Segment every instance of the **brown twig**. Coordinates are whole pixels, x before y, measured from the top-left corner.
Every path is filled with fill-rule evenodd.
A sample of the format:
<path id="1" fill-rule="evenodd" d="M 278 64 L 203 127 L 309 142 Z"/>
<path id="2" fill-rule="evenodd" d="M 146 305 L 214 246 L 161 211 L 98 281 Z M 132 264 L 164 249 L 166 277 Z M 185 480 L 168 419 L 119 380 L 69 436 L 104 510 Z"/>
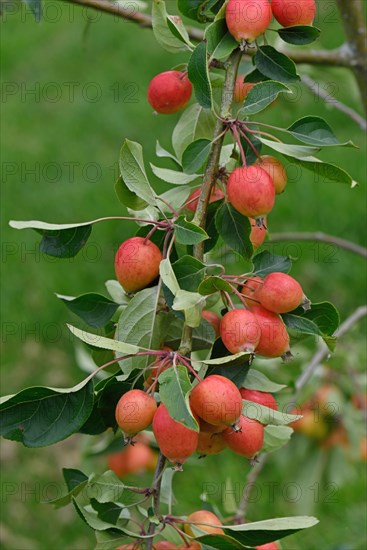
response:
<path id="1" fill-rule="evenodd" d="M 155 516 L 158 517 L 160 516 L 160 493 L 162 478 L 166 462 L 166 458 L 160 452 L 154 475 L 152 487 L 153 493 L 153 508 Z M 155 532 L 156 528 L 156 524 L 151 522 L 148 531 L 148 535 L 151 535 L 151 538 L 147 539 L 146 544 L 146 550 L 152 550 L 153 540 L 153 536 Z"/>

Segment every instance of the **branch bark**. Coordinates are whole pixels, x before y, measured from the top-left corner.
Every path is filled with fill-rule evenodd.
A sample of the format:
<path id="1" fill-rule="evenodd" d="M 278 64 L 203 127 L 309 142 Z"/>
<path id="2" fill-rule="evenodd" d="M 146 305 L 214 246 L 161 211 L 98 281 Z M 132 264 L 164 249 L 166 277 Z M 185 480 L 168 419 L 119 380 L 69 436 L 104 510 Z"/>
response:
<path id="1" fill-rule="evenodd" d="M 317 241 L 332 244 L 361 256 L 367 258 L 367 248 L 350 241 L 337 237 L 320 232 L 289 232 L 285 233 L 271 233 L 268 240 L 272 242 L 289 241 Z"/>
<path id="2" fill-rule="evenodd" d="M 160 512 L 160 508 L 159 510 L 160 502 L 160 492 L 162 480 L 163 473 L 165 466 L 166 462 L 166 458 L 160 452 L 158 459 L 154 475 L 152 487 L 153 491 L 153 508 L 155 516 L 159 518 Z M 148 535 L 151 535 L 151 538 L 147 539 L 146 544 L 146 550 L 152 550 L 153 544 L 153 536 L 155 532 L 156 528 L 155 523 L 150 523 L 148 531 Z"/>
<path id="3" fill-rule="evenodd" d="M 364 7 L 366 3 L 362 0 L 337 0 L 340 13 L 349 45 L 353 56 L 350 66 L 355 74 L 362 98 L 364 110 L 367 112 L 367 31 L 365 11 Z"/>
<path id="4" fill-rule="evenodd" d="M 289 57 L 296 63 L 302 64 L 325 65 L 350 68 L 350 67 L 353 62 L 353 53 L 348 44 L 344 44 L 340 47 L 335 49 L 326 50 L 328 49 L 312 50 L 291 50 L 282 48 L 281 52 Z"/>

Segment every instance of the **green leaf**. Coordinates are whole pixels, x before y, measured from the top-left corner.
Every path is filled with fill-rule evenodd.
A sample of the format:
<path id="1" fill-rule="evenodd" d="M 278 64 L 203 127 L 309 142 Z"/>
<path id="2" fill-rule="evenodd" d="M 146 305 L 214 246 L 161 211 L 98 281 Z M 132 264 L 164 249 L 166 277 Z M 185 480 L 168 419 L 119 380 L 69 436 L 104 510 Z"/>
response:
<path id="1" fill-rule="evenodd" d="M 66 389 L 58 389 L 43 387 L 33 387 L 23 390 L 17 394 L 3 398 L 0 407 L 1 422 L 0 435 L 8 439 L 20 442 L 25 446 L 35 448 L 54 444 L 65 439 L 78 431 L 90 415 L 93 405 L 94 398 L 93 389 L 93 382 L 88 378 L 72 388 Z"/>
<path id="2" fill-rule="evenodd" d="M 34 15 L 35 19 L 35 20 L 38 24 L 41 20 L 42 16 L 42 4 L 41 0 L 23 0 L 25 4 L 27 4 L 31 10 Z"/>
<path id="3" fill-rule="evenodd" d="M 218 202 L 216 201 L 213 203 L 209 204 L 207 212 L 206 220 L 205 229 L 209 237 L 204 243 L 204 253 L 206 253 L 213 249 L 216 244 L 218 240 L 219 236 L 215 223 L 215 218 L 218 206 Z"/>
<path id="4" fill-rule="evenodd" d="M 161 314 L 166 318 L 164 325 L 165 329 L 164 338 L 164 344 L 174 349 L 178 349 L 181 340 L 183 328 L 183 321 L 175 317 L 173 312 Z M 212 326 L 206 320 L 202 319 L 200 325 L 197 327 L 193 328 L 193 351 L 196 351 L 206 349 L 210 349 L 215 339 L 215 332 Z"/>
<path id="5" fill-rule="evenodd" d="M 183 169 L 186 174 L 194 174 L 202 168 L 208 157 L 211 149 L 212 143 L 210 140 L 204 139 L 200 139 L 191 143 L 185 150 L 182 157 L 182 161 Z"/>
<path id="6" fill-rule="evenodd" d="M 231 285 L 226 281 L 220 277 L 216 276 L 207 277 L 200 285 L 197 291 L 203 295 L 210 295 L 216 292 L 220 291 L 233 292 Z"/>
<path id="7" fill-rule="evenodd" d="M 187 17 L 196 21 L 199 21 L 198 16 L 198 11 L 200 6 L 203 2 L 203 0 L 178 0 L 177 5 L 178 3 L 178 8 L 183 15 L 187 16 Z"/>
<path id="8" fill-rule="evenodd" d="M 115 184 L 114 189 L 119 201 L 125 206 L 135 211 L 139 211 L 145 208 L 149 204 L 142 199 L 135 193 L 129 190 L 129 189 L 124 182 L 121 176 L 119 176 Z"/>
<path id="9" fill-rule="evenodd" d="M 289 424 L 298 420 L 303 417 L 300 415 L 294 415 L 281 411 L 275 410 L 271 408 L 261 405 L 255 402 L 243 399 L 242 414 L 248 418 L 255 420 L 263 424 L 268 425 L 274 425 L 281 426 Z"/>
<path id="10" fill-rule="evenodd" d="M 77 496 L 86 486 L 88 481 L 88 477 L 84 473 L 79 470 L 75 469 L 70 469 L 64 468 L 63 471 L 64 478 L 67 485 L 68 490 L 67 494 L 61 497 L 52 500 L 48 500 L 47 503 L 53 505 L 56 509 L 67 505 L 71 503 L 73 497 Z"/>
<path id="11" fill-rule="evenodd" d="M 218 366 L 229 365 L 233 366 L 235 364 L 243 364 L 243 362 L 251 357 L 252 353 L 250 352 L 240 352 L 233 355 L 228 355 L 223 357 L 212 359 L 208 359 L 201 361 L 204 363 L 211 366 L 214 365 Z"/>
<path id="12" fill-rule="evenodd" d="M 64 302 L 64 304 L 74 313 L 84 320 L 88 325 L 98 328 L 103 327 L 111 318 L 119 306 L 114 302 L 99 294 L 92 293 L 88 293 L 75 298 L 58 294 L 55 295 Z"/>
<path id="13" fill-rule="evenodd" d="M 244 79 L 244 82 L 255 83 L 263 82 L 271 79 L 268 78 L 268 77 L 261 73 L 258 69 L 254 69 L 254 70 L 247 74 Z"/>
<path id="14" fill-rule="evenodd" d="M 281 53 L 271 46 L 269 44 L 264 46 L 260 46 L 257 51 L 254 58 L 257 69 L 263 74 L 269 78 L 276 81 L 287 83 L 298 81 L 300 80 L 295 63 L 287 56 Z"/>
<path id="15" fill-rule="evenodd" d="M 88 498 L 97 500 L 100 503 L 106 503 L 116 501 L 120 499 L 125 489 L 125 486 L 119 479 L 113 471 L 109 470 L 101 474 L 97 474 L 93 473 L 90 477 L 88 483 Z"/>
<path id="16" fill-rule="evenodd" d="M 283 320 L 287 328 L 291 331 L 293 336 L 297 338 L 304 336 L 309 336 L 322 337 L 330 350 L 333 351 L 335 347 L 336 343 L 336 338 L 328 335 L 323 335 L 316 324 L 312 321 L 305 317 L 292 314 L 288 313 L 282 315 Z"/>
<path id="17" fill-rule="evenodd" d="M 156 142 L 156 150 L 155 152 L 157 157 L 164 158 L 169 158 L 175 162 L 176 164 L 180 165 L 180 163 L 176 156 L 175 156 L 171 153 L 162 147 L 158 140 Z"/>
<path id="18" fill-rule="evenodd" d="M 339 313 L 335 306 L 329 302 L 323 302 L 319 303 L 312 303 L 311 309 L 304 311 L 300 307 L 298 311 L 304 317 L 312 321 L 316 324 L 323 335 L 332 336 L 335 332 L 339 326 L 340 322 L 340 318 Z"/>
<path id="19" fill-rule="evenodd" d="M 177 210 L 181 208 L 186 202 L 188 198 L 192 191 L 191 187 L 184 185 L 178 187 L 172 188 L 156 197 L 162 199 L 166 202 L 163 202 L 162 203 L 161 210 L 167 214 L 172 214 L 172 209 L 168 207 L 165 203 L 167 203 L 172 207 Z"/>
<path id="20" fill-rule="evenodd" d="M 122 312 L 117 323 L 115 338 L 119 341 L 146 349 L 159 349 L 159 337 L 155 329 L 156 313 L 159 297 L 159 287 L 151 287 L 143 290 L 137 293 Z M 122 360 L 120 366 L 124 374 L 129 374 L 132 370 L 145 368 L 152 359 L 147 356 L 137 356 Z"/>
<path id="21" fill-rule="evenodd" d="M 311 159 L 311 155 L 319 152 L 321 148 L 319 147 L 307 146 L 303 146 L 291 144 L 282 143 L 264 138 L 259 135 L 257 137 L 263 144 L 272 149 L 286 156 L 301 160 L 306 159 Z M 323 162 L 313 158 L 312 159 L 318 162 Z"/>
<path id="22" fill-rule="evenodd" d="M 40 243 L 40 251 L 50 256 L 61 258 L 70 258 L 75 256 L 85 245 L 92 231 L 92 224 L 104 220 L 100 219 L 89 222 L 74 224 L 51 224 L 39 221 L 16 221 L 12 220 L 8 223 L 12 228 L 19 229 L 26 229 L 30 228 L 35 230 L 42 235 L 42 239 Z"/>
<path id="23" fill-rule="evenodd" d="M 173 270 L 175 274 L 180 288 L 184 290 L 191 291 L 195 291 L 197 290 L 205 275 L 206 270 L 206 266 L 201 262 L 193 257 L 188 255 L 184 255 L 172 265 Z"/>
<path id="24" fill-rule="evenodd" d="M 186 366 L 181 365 L 173 366 L 160 374 L 159 379 L 159 393 L 162 401 L 167 408 L 170 416 L 176 421 L 197 432 L 199 431 L 199 427 L 191 412 L 189 405 L 188 395 L 192 388 L 188 375 Z"/>
<path id="25" fill-rule="evenodd" d="M 291 261 L 288 256 L 284 256 L 274 255 L 267 251 L 263 251 L 258 254 L 254 256 L 252 260 L 254 268 L 253 275 L 257 275 L 261 277 L 265 277 L 268 273 L 276 272 L 289 273 L 291 266 Z"/>
<path id="26" fill-rule="evenodd" d="M 211 139 L 213 134 L 215 123 L 215 119 L 213 114 L 210 110 L 202 108 L 199 104 L 196 103 L 185 109 L 174 129 L 172 136 L 172 145 L 177 156 L 181 161 L 183 153 L 189 144 L 195 140 L 201 138 L 206 138 Z"/>
<path id="27" fill-rule="evenodd" d="M 138 143 L 125 139 L 120 151 L 119 163 L 120 173 L 123 181 L 129 190 L 137 195 L 147 203 L 152 206 L 156 206 L 155 194 L 150 185 L 145 171 L 144 164 L 142 146 Z"/>
<path id="28" fill-rule="evenodd" d="M 111 279 L 113 280 L 108 280 L 105 282 L 105 286 L 112 299 L 116 304 L 121 305 L 125 305 L 129 302 L 130 298 L 127 295 L 118 281 Z"/>
<path id="29" fill-rule="evenodd" d="M 244 106 L 240 109 L 239 114 L 246 116 L 252 115 L 260 112 L 263 110 L 277 98 L 280 93 L 292 94 L 292 91 L 282 83 L 271 80 L 267 80 L 269 81 L 257 83 L 249 92 L 245 100 Z"/>
<path id="30" fill-rule="evenodd" d="M 277 392 L 287 387 L 286 385 L 282 384 L 278 384 L 272 381 L 265 375 L 261 372 L 257 370 L 253 369 L 249 369 L 246 379 L 243 385 L 243 387 L 247 389 L 273 393 Z"/>
<path id="31" fill-rule="evenodd" d="M 207 234 L 204 229 L 193 223 L 186 220 L 185 216 L 181 215 L 175 222 L 174 227 L 174 231 L 175 237 L 177 242 L 186 245 L 194 245 L 199 243 L 209 238 Z"/>
<path id="32" fill-rule="evenodd" d="M 219 234 L 227 246 L 228 245 L 233 251 L 247 259 L 251 259 L 253 252 L 253 248 L 249 238 L 251 230 L 251 225 L 249 219 L 238 212 L 228 203 L 224 203 L 218 209 L 215 222 Z"/>
<path id="33" fill-rule="evenodd" d="M 135 345 L 112 339 L 101 336 L 97 334 L 90 333 L 79 329 L 67 323 L 67 326 L 74 336 L 75 336 L 90 346 L 109 350 L 117 352 L 128 355 L 137 353 L 143 350 Z M 136 297 L 139 293 L 135 295 Z"/>
<path id="34" fill-rule="evenodd" d="M 267 453 L 275 451 L 279 449 L 288 443 L 293 433 L 293 429 L 287 426 L 267 425 L 264 429 L 264 442 L 262 448 L 262 452 Z"/>
<path id="35" fill-rule="evenodd" d="M 162 260 L 160 264 L 160 275 L 163 282 L 172 293 L 174 296 L 180 288 L 177 279 L 170 262 L 169 258 L 165 258 L 167 259 Z"/>
<path id="36" fill-rule="evenodd" d="M 212 109 L 212 90 L 209 75 L 207 59 L 207 46 L 205 41 L 199 43 L 191 55 L 188 65 L 188 76 L 194 87 L 196 99 L 201 106 L 208 109 Z"/>
<path id="37" fill-rule="evenodd" d="M 303 529 L 309 528 L 315 526 L 318 522 L 317 518 L 305 516 L 296 516 L 292 517 L 285 517 L 272 519 L 232 526 L 224 526 L 225 533 L 233 537 L 238 541 L 245 545 L 256 546 L 265 544 L 283 538 Z M 208 537 L 200 537 L 199 541 L 204 541 Z"/>
<path id="38" fill-rule="evenodd" d="M 348 146 L 355 147 L 355 145 L 350 141 L 342 143 L 337 139 L 328 123 L 323 118 L 316 116 L 307 116 L 298 120 L 290 126 L 287 130 L 290 134 L 300 141 L 307 144 L 324 147 L 329 146 Z"/>
<path id="39" fill-rule="evenodd" d="M 214 548 L 220 550 L 238 550 L 250 547 L 246 546 L 246 547 L 235 539 L 227 535 L 204 535 L 197 538 L 202 544 L 202 548 L 206 550 L 211 550 Z M 203 531 L 197 528 L 197 526 L 190 527 L 200 535 Z"/>
<path id="40" fill-rule="evenodd" d="M 205 299 L 202 295 L 195 292 L 189 292 L 185 290 L 179 289 L 175 295 L 174 301 L 172 307 L 173 310 L 179 311 L 183 311 L 185 315 L 185 320 L 187 325 L 194 328 L 199 326 L 202 320 L 201 313 L 205 305 Z"/>
<path id="41" fill-rule="evenodd" d="M 173 53 L 190 50 L 190 41 L 186 31 L 183 27 L 182 20 L 181 22 L 170 19 L 166 11 L 166 6 L 164 0 L 153 0 L 152 7 L 152 21 L 153 33 L 158 43 L 167 51 Z"/>
<path id="42" fill-rule="evenodd" d="M 78 514 L 85 523 L 90 527 L 96 531 L 106 531 L 112 529 L 125 533 L 135 538 L 136 534 L 134 532 L 130 531 L 123 526 L 123 520 L 119 520 L 118 519 L 116 523 L 112 523 L 108 520 L 106 521 L 100 518 L 96 510 L 91 507 L 83 507 L 73 498 L 72 502 Z M 122 504 L 115 503 L 114 506 L 119 506 L 121 512 L 123 508 Z M 145 538 L 142 534 L 140 538 Z"/>
<path id="43" fill-rule="evenodd" d="M 279 29 L 277 31 L 282 40 L 288 43 L 295 45 L 304 45 L 309 44 L 313 42 L 319 38 L 321 30 L 316 27 L 312 26 L 298 25 Z"/>
<path id="44" fill-rule="evenodd" d="M 206 29 L 205 34 L 205 38 L 207 41 L 207 45 L 208 53 L 211 57 L 219 60 L 228 57 L 232 52 L 232 51 L 238 47 L 238 43 L 228 31 L 226 24 L 225 19 L 220 19 L 210 24 Z"/>
<path id="45" fill-rule="evenodd" d="M 200 177 L 198 174 L 192 173 L 189 174 L 175 170 L 163 168 L 158 167 L 152 164 L 150 164 L 152 170 L 155 175 L 162 180 L 169 183 L 176 185 L 184 185 L 189 183 Z"/>
<path id="46" fill-rule="evenodd" d="M 354 180 L 350 174 L 343 169 L 333 164 L 325 162 L 315 157 L 310 157 L 308 156 L 300 158 L 296 158 L 280 151 L 284 155 L 286 159 L 293 163 L 313 172 L 314 174 L 314 181 L 318 183 L 334 182 L 348 184 L 352 189 L 359 184 Z"/>

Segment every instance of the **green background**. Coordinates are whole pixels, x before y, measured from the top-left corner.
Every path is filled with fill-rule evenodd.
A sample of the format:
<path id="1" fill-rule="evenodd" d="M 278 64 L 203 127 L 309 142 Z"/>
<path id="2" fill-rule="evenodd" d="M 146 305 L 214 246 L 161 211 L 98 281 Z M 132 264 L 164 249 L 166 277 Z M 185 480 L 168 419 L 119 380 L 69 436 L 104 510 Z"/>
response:
<path id="1" fill-rule="evenodd" d="M 83 378 L 75 359 L 74 344 L 64 325 L 75 320 L 53 293 L 75 296 L 84 292 L 105 292 L 104 281 L 113 277 L 113 256 L 120 243 L 135 231 L 130 223 L 108 222 L 95 227 L 87 247 L 75 258 L 61 261 L 42 256 L 38 251 L 38 235 L 31 231 L 16 231 L 8 228 L 8 219 L 38 219 L 55 223 L 83 221 L 124 212 L 114 193 L 119 148 L 125 137 L 142 143 L 146 160 L 159 164 L 154 154 L 156 140 L 170 149 L 170 135 L 179 116 L 155 116 L 146 100 L 146 89 L 152 76 L 187 60 L 187 56 L 167 54 L 155 41 L 151 31 L 110 16 L 85 11 L 61 2 L 50 3 L 40 24 L 35 23 L 29 11 L 19 7 L 2 18 L 2 190 L 1 213 L 2 245 L 2 394 L 11 394 L 28 385 L 71 386 Z M 285 127 L 306 114 L 323 115 L 331 124 L 341 141 L 352 139 L 361 149 L 329 149 L 321 157 L 339 163 L 361 184 L 353 190 L 343 185 L 317 182 L 310 171 L 290 180 L 285 194 L 281 195 L 268 221 L 271 231 L 320 231 L 365 244 L 366 138 L 356 123 L 300 85 L 295 86 L 297 101 L 281 100 L 261 115 L 261 119 Z M 1 541 L 6 549 L 91 549 L 95 538 L 70 507 L 57 512 L 40 502 L 52 497 L 62 489 L 61 467 L 82 467 L 80 451 L 88 443 L 78 435 L 48 449 L 30 450 L 8 441 L 2 442 L 2 522 Z M 261 483 L 280 483 L 273 500 L 268 495 L 269 486 L 262 486 L 262 494 L 249 510 L 251 520 L 300 513 L 314 513 L 323 520 L 317 528 L 283 541 L 284 549 L 364 549 L 362 466 L 354 464 L 352 482 L 338 479 L 337 500 L 329 499 L 323 484 L 319 501 L 312 505 L 308 456 L 317 462 L 320 451 L 300 453 L 297 471 L 285 471 L 284 462 L 295 465 L 289 450 L 282 451 L 267 465 Z M 314 302 L 329 299 L 339 308 L 342 320 L 365 300 L 365 261 L 354 254 L 319 243 L 266 245 L 278 254 L 291 254 L 295 261 L 293 271 Z M 186 474 L 180 474 L 174 489 L 179 501 L 176 512 L 184 514 L 201 507 L 199 495 L 204 483 L 218 483 L 214 498 L 221 509 L 222 485 L 229 474 L 238 489 L 243 486 L 249 467 L 244 461 L 227 453 L 202 463 L 194 459 Z M 311 75 L 324 89 L 361 113 L 358 92 L 353 76 L 346 70 L 302 67 L 300 71 Z M 343 36 L 333 2 L 319 2 L 318 26 L 323 30 L 319 45 L 329 48 L 342 44 Z M 352 354 L 355 369 L 363 371 L 362 325 L 352 331 L 334 364 L 342 370 Z M 296 480 L 301 470 L 305 471 L 297 504 L 286 499 L 282 491 L 287 484 Z M 103 461 L 85 467 L 104 469 Z M 297 439 L 298 455 L 305 442 Z M 171 14 L 176 11 L 172 1 L 167 4 Z M 343 461 L 329 468 L 344 469 Z M 302 361 L 297 361 L 294 367 L 298 375 Z M 275 368 L 273 378 L 281 376 Z M 149 173 L 152 183 L 159 182 Z"/>

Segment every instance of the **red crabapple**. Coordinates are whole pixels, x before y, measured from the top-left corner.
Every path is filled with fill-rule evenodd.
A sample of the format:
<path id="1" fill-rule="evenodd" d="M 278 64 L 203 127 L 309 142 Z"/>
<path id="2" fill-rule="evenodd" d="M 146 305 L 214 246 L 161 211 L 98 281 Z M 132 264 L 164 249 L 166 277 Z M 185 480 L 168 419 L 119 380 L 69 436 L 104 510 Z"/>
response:
<path id="1" fill-rule="evenodd" d="M 148 100 L 153 109 L 159 113 L 164 114 L 170 114 L 175 113 L 183 109 L 190 100 L 192 92 L 192 85 L 185 73 L 178 71 L 167 71 L 157 74 L 150 82 L 147 94 Z"/>
<path id="2" fill-rule="evenodd" d="M 263 155 L 254 163 L 258 165 L 268 173 L 272 180 L 275 188 L 276 194 L 281 194 L 284 190 L 286 186 L 287 182 L 287 175 L 283 165 L 278 159 L 272 156 L 268 155 Z"/>
<path id="3" fill-rule="evenodd" d="M 228 427 L 223 433 L 223 437 L 229 448 L 236 453 L 244 456 L 250 459 L 254 458 L 262 448 L 264 436 L 264 427 L 260 422 L 253 420 L 241 415 L 238 423 L 239 431 L 235 431 Z"/>
<path id="4" fill-rule="evenodd" d="M 261 286 L 263 281 L 262 277 L 255 276 L 246 280 L 242 288 L 241 292 L 244 296 L 245 303 L 249 307 L 259 304 L 259 302 L 256 297 L 256 293 Z"/>
<path id="5" fill-rule="evenodd" d="M 150 425 L 157 409 L 156 403 L 153 397 L 138 389 L 134 389 L 127 392 L 120 398 L 116 406 L 115 415 L 117 423 L 124 433 L 129 436 L 132 436 L 145 429 Z"/>
<path id="6" fill-rule="evenodd" d="M 240 388 L 240 392 L 243 399 L 259 404 L 277 411 L 278 406 L 274 396 L 270 393 L 254 390 L 244 388 Z"/>
<path id="7" fill-rule="evenodd" d="M 220 330 L 220 323 L 221 321 L 219 316 L 215 313 L 209 310 L 203 310 L 201 315 L 204 319 L 210 323 L 215 331 L 217 337 L 219 336 Z"/>
<path id="8" fill-rule="evenodd" d="M 290 354 L 289 347 L 289 336 L 283 321 L 281 317 L 259 305 L 251 306 L 251 311 L 255 316 L 260 326 L 260 340 L 256 348 L 255 352 L 260 355 L 271 358 L 274 357 L 287 356 Z"/>
<path id="9" fill-rule="evenodd" d="M 160 263 L 163 258 L 160 249 L 151 241 L 142 237 L 133 237 L 122 243 L 117 252 L 115 258 L 115 270 L 116 276 L 122 287 L 129 293 L 138 291 L 144 288 L 154 281 L 159 274 L 159 269 Z"/>
<path id="10" fill-rule="evenodd" d="M 194 512 L 187 517 L 187 521 L 196 523 L 195 527 L 204 531 L 209 534 L 224 534 L 224 531 L 218 526 L 222 526 L 220 519 L 213 513 L 207 510 L 200 510 L 195 512 Z M 184 526 L 184 530 L 187 534 L 191 536 L 195 536 L 190 524 L 185 522 Z M 204 525 L 199 523 L 201 521 L 205 524 L 211 524 L 212 526 L 208 525 Z"/>
<path id="11" fill-rule="evenodd" d="M 237 77 L 235 85 L 234 94 L 234 100 L 238 103 L 242 103 L 247 96 L 249 92 L 255 85 L 255 83 L 248 82 L 244 82 L 244 75 L 242 75 Z"/>
<path id="12" fill-rule="evenodd" d="M 223 438 L 222 433 L 217 433 L 199 432 L 198 444 L 196 449 L 199 454 L 203 456 L 214 454 L 217 454 L 223 450 L 228 446 Z"/>
<path id="13" fill-rule="evenodd" d="M 267 30 L 272 18 L 272 12 L 270 4 L 268 0 L 229 0 L 226 9 L 226 21 L 229 32 L 239 43 L 241 40 L 252 41 Z"/>
<path id="14" fill-rule="evenodd" d="M 198 383 L 193 389 L 190 396 L 190 404 L 191 408 L 201 419 L 210 424 L 219 426 L 223 424 L 230 426 L 235 424 L 241 413 L 242 407 L 242 400 L 240 392 L 233 382 L 227 378 L 219 375 L 211 375 Z"/>
<path id="15" fill-rule="evenodd" d="M 223 317 L 220 324 L 220 332 L 222 340 L 225 346 L 230 352 L 234 354 L 247 351 L 252 352 L 254 351 L 260 339 L 260 328 L 254 315 L 250 311 L 243 309 L 234 309 L 234 310 L 227 312 Z"/>
<path id="16" fill-rule="evenodd" d="M 191 194 L 187 200 L 187 204 L 186 208 L 191 211 L 195 212 L 197 207 L 201 189 L 199 188 L 194 191 Z M 224 198 L 224 194 L 219 188 L 215 187 L 213 187 L 210 194 L 209 203 L 212 203 L 216 201 L 220 200 Z"/>
<path id="17" fill-rule="evenodd" d="M 250 241 L 255 251 L 259 246 L 261 246 L 266 238 L 267 230 L 266 226 L 267 222 L 266 218 L 265 217 L 263 222 L 264 226 L 259 227 L 254 219 L 250 218 L 249 219 L 251 225 L 250 240 Z"/>
<path id="18" fill-rule="evenodd" d="M 263 307 L 274 313 L 285 313 L 293 310 L 302 305 L 305 310 L 310 308 L 310 303 L 304 294 L 301 285 L 292 277 L 284 273 L 278 272 L 274 272 L 267 275 L 263 280 L 263 284 L 256 293 L 256 299 L 258 299 Z"/>
<path id="19" fill-rule="evenodd" d="M 271 5 L 272 11 L 275 18 L 283 27 L 302 25 L 312 25 L 316 12 L 316 5 L 315 0 L 272 0 Z"/>

